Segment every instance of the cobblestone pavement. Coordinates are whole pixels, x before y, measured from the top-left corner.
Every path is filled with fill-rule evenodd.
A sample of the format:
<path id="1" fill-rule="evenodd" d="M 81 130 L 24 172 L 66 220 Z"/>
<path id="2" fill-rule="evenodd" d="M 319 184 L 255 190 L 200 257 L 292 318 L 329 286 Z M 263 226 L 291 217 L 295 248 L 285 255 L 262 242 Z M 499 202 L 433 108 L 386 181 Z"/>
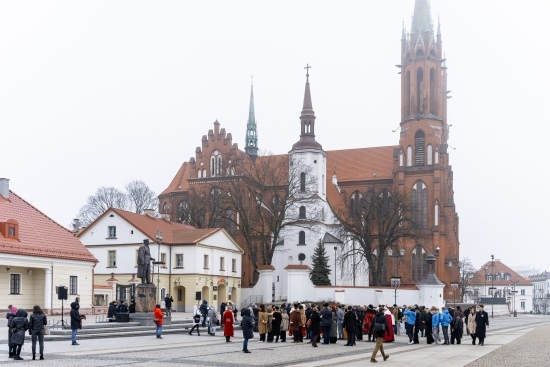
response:
<path id="1" fill-rule="evenodd" d="M 478 367 L 495 366 L 504 367 L 527 366 L 550 366 L 550 349 L 548 346 L 550 331 L 550 325 L 542 325 L 529 331 L 525 334 L 519 337 L 513 341 L 495 350 L 466 366 L 471 367 Z"/>
<path id="2" fill-rule="evenodd" d="M 214 337 L 202 332 L 200 337 L 194 335 L 190 336 L 185 333 L 167 335 L 162 339 L 156 339 L 152 330 L 150 337 L 135 337 L 92 339 L 82 340 L 80 346 L 71 346 L 70 340 L 46 342 L 45 347 L 45 361 L 32 361 L 33 365 L 54 366 L 88 367 L 110 366 L 118 364 L 137 366 L 211 366 L 238 367 L 268 366 L 273 367 L 290 365 L 303 367 L 324 366 L 363 366 L 369 361 L 374 343 L 358 342 L 356 347 L 344 347 L 344 341 L 329 345 L 320 345 L 316 349 L 305 343 L 258 343 L 258 333 L 249 343 L 250 354 L 243 354 L 241 332 L 237 332 L 231 343 L 227 343 L 220 332 Z M 421 345 L 408 345 L 406 336 L 398 336 L 395 343 L 384 344 L 384 348 L 391 357 L 383 366 L 463 366 L 467 365 L 474 366 L 516 366 L 508 356 L 511 352 L 524 361 L 524 346 L 529 344 L 531 339 L 536 338 L 538 343 L 529 349 L 529 366 L 543 366 L 541 353 L 548 357 L 548 351 L 542 347 L 543 335 L 550 330 L 550 317 L 522 315 L 517 318 L 496 318 L 492 320 L 485 346 L 473 346 L 466 337 L 462 345 L 438 346 L 425 344 L 425 339 L 421 339 Z M 0 363 L 4 366 L 14 366 L 24 361 L 14 361 L 7 358 L 7 347 L 4 343 L 0 351 Z M 21 356 L 28 361 L 30 357 L 31 345 L 26 342 Z M 509 364 L 495 364 L 495 360 L 504 361 Z M 378 354 L 378 360 L 382 363 L 382 358 Z"/>

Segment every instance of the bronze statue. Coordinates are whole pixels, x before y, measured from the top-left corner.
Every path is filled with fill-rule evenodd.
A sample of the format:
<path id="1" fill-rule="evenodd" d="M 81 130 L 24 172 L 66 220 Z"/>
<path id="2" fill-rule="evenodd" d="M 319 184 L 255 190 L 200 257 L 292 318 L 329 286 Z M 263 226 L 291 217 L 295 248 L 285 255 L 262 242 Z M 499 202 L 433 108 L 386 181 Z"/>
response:
<path id="1" fill-rule="evenodd" d="M 150 263 L 152 259 L 151 256 L 149 246 L 149 240 L 144 238 L 143 242 L 138 251 L 138 268 L 137 275 L 141 280 L 142 284 L 152 284 L 150 277 L 151 273 L 150 268 Z"/>

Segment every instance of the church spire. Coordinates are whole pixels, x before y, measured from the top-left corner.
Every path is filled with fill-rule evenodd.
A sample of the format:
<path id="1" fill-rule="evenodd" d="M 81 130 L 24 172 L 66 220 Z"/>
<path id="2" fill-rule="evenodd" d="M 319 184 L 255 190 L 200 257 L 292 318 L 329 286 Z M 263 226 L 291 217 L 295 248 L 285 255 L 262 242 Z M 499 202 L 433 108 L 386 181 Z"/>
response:
<path id="1" fill-rule="evenodd" d="M 247 128 L 245 144 L 245 151 L 249 156 L 253 158 L 253 159 L 257 157 L 258 147 L 258 142 L 256 122 L 255 116 L 254 103 L 253 87 L 253 83 L 251 83 L 251 89 L 249 111 L 249 115 L 247 124 Z"/>
<path id="2" fill-rule="evenodd" d="M 416 0 L 415 3 L 414 15 L 413 16 L 411 28 L 411 33 L 415 34 L 418 37 L 422 36 L 426 32 L 433 33 L 433 25 L 429 0 Z"/>
<path id="3" fill-rule="evenodd" d="M 321 145 L 315 141 L 315 115 L 312 108 L 312 104 L 309 80 L 309 68 L 311 68 L 308 63 L 304 69 L 306 69 L 306 83 L 304 95 L 303 106 L 300 118 L 301 122 L 301 133 L 299 142 L 298 142 L 293 145 L 293 149 L 304 149 L 308 148 L 313 149 L 322 149 Z"/>

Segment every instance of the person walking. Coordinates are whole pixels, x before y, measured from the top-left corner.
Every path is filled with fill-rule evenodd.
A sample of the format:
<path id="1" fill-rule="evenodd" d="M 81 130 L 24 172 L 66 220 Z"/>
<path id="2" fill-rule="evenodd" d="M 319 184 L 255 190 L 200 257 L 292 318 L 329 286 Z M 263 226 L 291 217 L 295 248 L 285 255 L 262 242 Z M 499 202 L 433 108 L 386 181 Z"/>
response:
<path id="1" fill-rule="evenodd" d="M 384 340 L 384 336 L 391 327 L 385 314 L 385 307 L 379 307 L 378 311 L 371 325 L 370 329 L 371 329 L 370 333 L 374 335 L 376 339 L 376 344 L 372 353 L 371 357 L 370 362 L 375 363 L 377 362 L 376 355 L 380 349 L 383 359 L 385 362 L 390 356 L 384 352 L 383 344 Z"/>
<path id="2" fill-rule="evenodd" d="M 200 312 L 203 318 L 202 323 L 202 327 L 206 327 L 206 321 L 208 309 L 208 304 L 206 300 L 203 300 L 203 302 L 200 307 Z"/>
<path id="3" fill-rule="evenodd" d="M 163 323 L 164 314 L 162 311 L 161 306 L 162 305 L 158 304 L 155 306 L 154 313 L 154 320 L 156 327 L 156 338 L 161 339 L 162 339 Z"/>
<path id="4" fill-rule="evenodd" d="M 441 316 L 438 309 L 434 306 L 431 308 L 432 320 L 432 336 L 436 345 L 441 343 L 441 341 L 439 333 L 439 327 L 441 323 Z"/>
<path id="5" fill-rule="evenodd" d="M 25 340 L 25 332 L 29 329 L 29 325 L 27 317 L 27 312 L 23 309 L 19 308 L 17 311 L 15 316 L 10 320 L 9 326 L 12 330 L 11 342 L 13 345 L 14 356 L 14 360 L 22 360 L 24 359 L 20 356 L 21 350 Z"/>
<path id="6" fill-rule="evenodd" d="M 193 331 L 196 327 L 197 331 L 197 335 L 200 336 L 200 332 L 199 328 L 201 320 L 201 312 L 199 308 L 198 308 L 196 304 L 194 307 L 193 316 L 193 326 L 189 332 L 187 333 L 191 336 Z"/>
<path id="7" fill-rule="evenodd" d="M 230 338 L 234 336 L 234 316 L 232 308 L 232 306 L 226 306 L 226 309 L 222 317 L 223 317 L 224 331 L 224 335 L 226 339 L 226 342 L 231 342 Z"/>
<path id="8" fill-rule="evenodd" d="M 31 333 L 32 339 L 32 359 L 35 360 L 36 352 L 36 343 L 38 338 L 39 345 L 40 360 L 44 360 L 43 354 L 44 350 L 44 339 L 45 327 L 47 324 L 47 318 L 40 307 L 41 306 L 35 305 L 33 309 L 33 312 L 30 317 L 29 324 L 29 329 Z"/>
<path id="9" fill-rule="evenodd" d="M 312 309 L 309 319 L 307 322 L 308 327 L 311 332 L 312 337 L 312 341 L 311 343 L 313 347 L 317 347 L 317 341 L 319 340 L 320 334 L 320 330 L 322 326 L 322 319 L 317 306 L 313 306 Z M 330 331 L 329 329 L 329 333 L 330 335 Z"/>
<path id="10" fill-rule="evenodd" d="M 332 312 L 328 309 L 329 304 L 324 302 L 323 306 L 323 310 L 322 310 L 319 315 L 320 319 L 320 327 L 322 328 L 323 336 L 323 344 L 329 344 L 330 342 L 330 331 L 332 323 Z"/>
<path id="11" fill-rule="evenodd" d="M 461 344 L 461 340 L 463 331 L 463 324 L 461 314 L 458 310 L 455 310 L 454 315 L 454 319 L 452 324 L 451 339 L 451 344 L 455 344 L 454 343 L 456 339 L 456 344 Z"/>
<path id="12" fill-rule="evenodd" d="M 472 339 L 472 345 L 476 345 L 476 312 L 474 307 L 470 307 L 468 311 L 470 311 L 469 312 L 466 318 L 467 330 Z"/>
<path id="13" fill-rule="evenodd" d="M 293 338 L 293 343 L 299 343 L 300 338 L 301 334 L 301 329 L 303 325 L 301 315 L 298 303 L 294 304 L 294 308 L 291 312 L 289 318 L 290 325 L 289 327 L 292 332 Z"/>
<path id="14" fill-rule="evenodd" d="M 268 315 L 265 308 L 265 305 L 261 304 L 260 309 L 258 315 L 259 324 L 258 327 L 258 331 L 260 335 L 260 342 L 264 342 L 266 341 L 266 337 L 268 320 Z"/>
<path id="15" fill-rule="evenodd" d="M 208 313 L 208 334 L 214 336 L 216 336 L 215 335 L 218 319 L 215 306 L 213 306 L 209 308 Z"/>
<path id="16" fill-rule="evenodd" d="M 344 318 L 344 310 L 341 308 L 344 306 L 340 305 L 337 305 L 337 314 L 338 320 L 337 318 L 338 335 L 338 339 L 340 339 L 340 340 L 344 338 L 343 332 Z"/>
<path id="17" fill-rule="evenodd" d="M 478 313 L 477 311 L 475 319 L 476 325 L 476 336 L 479 340 L 479 345 L 483 346 L 484 345 L 484 341 L 486 337 L 486 330 L 489 326 L 489 320 L 488 313 L 484 311 L 484 306 L 479 304 L 478 309 Z"/>
<path id="18" fill-rule="evenodd" d="M 272 316 L 272 323 L 271 328 L 272 339 L 274 339 L 276 343 L 278 343 L 281 332 L 282 315 L 278 306 L 275 306 L 275 309 Z"/>
<path id="19" fill-rule="evenodd" d="M 280 332 L 281 342 L 286 342 L 286 339 L 287 333 L 289 329 L 289 316 L 287 312 L 286 313 L 286 308 L 282 308 L 281 311 L 281 323 Z"/>
<path id="20" fill-rule="evenodd" d="M 174 302 L 173 298 L 170 294 L 166 294 L 166 297 L 164 298 L 166 311 L 166 315 L 167 317 L 171 317 L 172 303 Z"/>
<path id="21" fill-rule="evenodd" d="M 414 327 L 416 323 L 416 313 L 411 307 L 407 307 L 407 308 L 403 313 L 407 318 L 406 325 L 405 323 L 406 333 L 409 338 L 409 344 L 411 345 L 414 343 L 413 338 Z"/>
<path id="22" fill-rule="evenodd" d="M 82 328 L 82 319 L 79 312 L 79 301 L 75 301 L 70 304 L 71 309 L 70 314 L 70 322 L 72 334 L 71 335 L 72 345 L 79 345 L 76 340 L 77 334 L 77 330 Z"/>
<path id="23" fill-rule="evenodd" d="M 353 346 L 356 344 L 355 341 L 356 318 L 356 313 L 352 310 L 352 305 L 348 306 L 347 311 L 344 316 L 344 326 L 348 335 L 348 339 L 347 344 L 344 345 L 346 346 Z"/>
<path id="24" fill-rule="evenodd" d="M 450 344 L 449 335 L 449 326 L 452 320 L 452 318 L 448 310 L 445 309 L 445 307 L 442 307 L 441 323 L 443 332 L 444 339 L 444 343 L 445 345 L 449 345 Z"/>
<path id="25" fill-rule="evenodd" d="M 8 346 L 9 358 L 14 358 L 15 355 L 14 350 L 13 344 L 11 340 L 12 338 L 12 329 L 13 328 L 9 327 L 11 320 L 15 317 L 17 310 L 16 306 L 10 305 L 8 307 L 8 311 L 6 315 L 6 319 L 9 321 L 7 322 L 8 328 Z"/>
<path id="26" fill-rule="evenodd" d="M 251 314 L 250 309 L 248 309 L 248 308 L 244 310 L 244 316 L 243 316 L 241 321 L 243 336 L 243 352 L 246 353 L 251 353 L 248 349 L 248 340 L 253 338 L 253 320 L 250 315 Z"/>

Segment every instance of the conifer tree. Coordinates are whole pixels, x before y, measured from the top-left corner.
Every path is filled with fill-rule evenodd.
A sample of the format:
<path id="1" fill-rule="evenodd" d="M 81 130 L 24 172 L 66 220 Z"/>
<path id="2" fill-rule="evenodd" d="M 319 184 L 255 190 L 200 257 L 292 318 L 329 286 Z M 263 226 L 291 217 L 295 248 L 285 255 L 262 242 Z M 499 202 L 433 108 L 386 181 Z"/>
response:
<path id="1" fill-rule="evenodd" d="M 330 267 L 328 263 L 329 258 L 328 257 L 324 246 L 320 239 L 312 257 L 312 269 L 310 272 L 310 279 L 314 285 L 331 285 L 331 282 L 329 276 L 331 272 Z"/>

